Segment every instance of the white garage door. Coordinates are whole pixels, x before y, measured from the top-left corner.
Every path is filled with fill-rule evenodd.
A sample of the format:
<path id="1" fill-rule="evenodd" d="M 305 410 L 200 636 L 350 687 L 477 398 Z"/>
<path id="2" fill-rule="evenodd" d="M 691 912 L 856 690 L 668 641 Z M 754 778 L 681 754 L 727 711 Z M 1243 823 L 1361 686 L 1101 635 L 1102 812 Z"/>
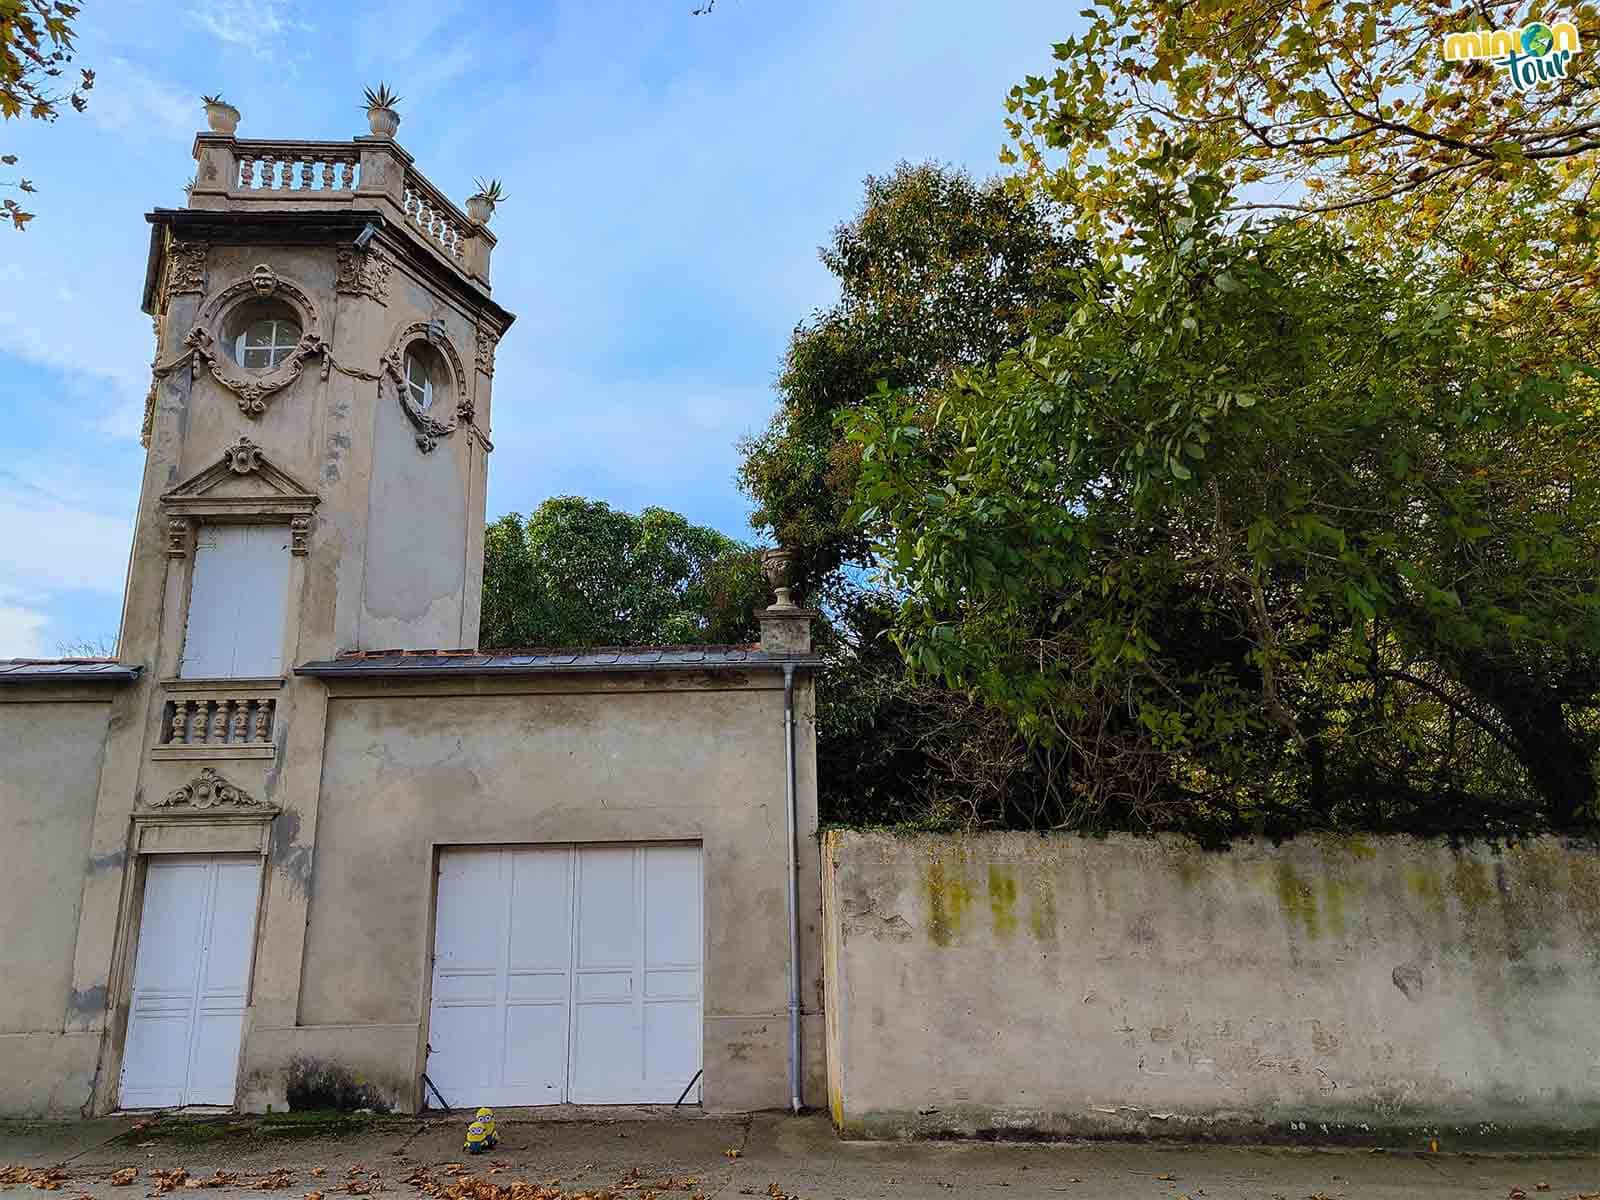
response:
<path id="1" fill-rule="evenodd" d="M 702 954 L 701 855 L 699 846 L 647 845 L 447 850 L 440 854 L 428 1061 L 428 1075 L 452 1108 L 562 1103 L 672 1103 L 700 1070 Z"/>
<path id="2" fill-rule="evenodd" d="M 259 860 L 253 857 L 160 858 L 148 865 L 119 1098 L 122 1108 L 174 1107 L 193 1104 L 226 1106 L 234 1104 L 243 1015 L 246 1004 L 259 884 Z"/>

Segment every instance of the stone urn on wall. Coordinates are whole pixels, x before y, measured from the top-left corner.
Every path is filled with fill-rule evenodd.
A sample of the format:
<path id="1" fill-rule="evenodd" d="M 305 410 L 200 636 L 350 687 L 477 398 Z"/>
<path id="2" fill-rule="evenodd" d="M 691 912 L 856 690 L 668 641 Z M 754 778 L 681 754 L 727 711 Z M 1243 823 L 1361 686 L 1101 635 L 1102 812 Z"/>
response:
<path id="1" fill-rule="evenodd" d="M 506 199 L 500 179 L 485 180 L 480 178 L 474 181 L 478 190 L 467 199 L 467 212 L 470 219 L 480 224 L 488 224 L 498 204 Z"/>
<path id="2" fill-rule="evenodd" d="M 203 95 L 202 99 L 205 109 L 208 125 L 211 132 L 226 135 L 233 135 L 236 131 L 241 115 L 238 109 L 219 95 Z"/>
<path id="3" fill-rule="evenodd" d="M 376 89 L 366 88 L 364 92 L 370 129 L 373 136 L 392 139 L 396 134 L 401 119 L 396 107 L 401 98 L 390 90 L 384 82 Z"/>
<path id="4" fill-rule="evenodd" d="M 795 558 L 794 551 L 783 546 L 764 550 L 762 558 L 763 568 L 776 597 L 773 608 L 796 608 L 791 596 Z"/>

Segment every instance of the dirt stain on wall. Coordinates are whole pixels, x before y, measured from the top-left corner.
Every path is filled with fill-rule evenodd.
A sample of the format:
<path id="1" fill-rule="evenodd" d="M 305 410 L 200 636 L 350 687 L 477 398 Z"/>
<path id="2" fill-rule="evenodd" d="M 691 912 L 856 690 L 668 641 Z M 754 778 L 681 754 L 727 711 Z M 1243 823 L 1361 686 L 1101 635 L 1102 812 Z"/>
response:
<path id="1" fill-rule="evenodd" d="M 1290 863 L 1282 860 L 1277 866 L 1275 873 L 1276 890 L 1280 908 L 1291 925 L 1297 921 L 1303 925 L 1306 936 L 1313 939 L 1320 936 L 1320 915 L 1315 893 L 1310 884 L 1298 874 Z"/>
<path id="2" fill-rule="evenodd" d="M 931 859 L 926 869 L 924 879 L 924 889 L 928 907 L 928 928 L 931 939 L 938 945 L 948 946 L 960 932 L 971 897 L 971 892 L 962 873 L 947 873 L 943 857 Z"/>
<path id="3" fill-rule="evenodd" d="M 998 865 L 991 865 L 988 869 L 988 893 L 993 929 L 996 937 L 1007 942 L 1015 932 L 1018 924 L 1016 913 L 1017 886 L 1014 876 L 1009 868 Z"/>
<path id="4" fill-rule="evenodd" d="M 1055 941 L 1057 936 L 1057 918 L 1054 882 L 1048 874 L 1040 871 L 1033 889 L 1030 910 L 1030 927 L 1034 938 L 1044 941 Z"/>

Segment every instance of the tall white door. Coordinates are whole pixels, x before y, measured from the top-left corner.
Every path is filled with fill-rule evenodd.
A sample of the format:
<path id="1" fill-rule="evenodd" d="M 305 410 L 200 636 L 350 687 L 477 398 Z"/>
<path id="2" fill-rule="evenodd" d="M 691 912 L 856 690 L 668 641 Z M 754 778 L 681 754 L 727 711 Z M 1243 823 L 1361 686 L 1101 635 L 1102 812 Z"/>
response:
<path id="1" fill-rule="evenodd" d="M 195 1104 L 232 1106 L 235 1096 L 243 1016 L 247 1000 L 260 867 L 254 856 L 155 858 L 147 869 L 132 998 L 121 1078 L 120 1103 L 123 1108 L 174 1107 Z"/>
<path id="2" fill-rule="evenodd" d="M 428 1075 L 452 1107 L 560 1103 L 656 1103 L 676 1101 L 700 1068 L 702 961 L 701 853 L 698 846 L 648 845 L 453 850 L 441 853 L 429 1042 Z"/>
<path id="3" fill-rule="evenodd" d="M 292 541 L 288 525 L 204 524 L 198 529 L 180 673 L 184 678 L 241 677 L 267 677 L 281 674 L 285 611 Z"/>

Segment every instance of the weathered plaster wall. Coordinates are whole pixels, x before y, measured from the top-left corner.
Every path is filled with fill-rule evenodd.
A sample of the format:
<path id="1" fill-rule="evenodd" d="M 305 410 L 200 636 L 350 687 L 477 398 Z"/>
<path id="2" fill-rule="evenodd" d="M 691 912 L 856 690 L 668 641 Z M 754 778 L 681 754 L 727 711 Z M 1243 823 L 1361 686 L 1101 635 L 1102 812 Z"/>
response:
<path id="1" fill-rule="evenodd" d="M 787 1018 L 784 769 L 781 675 L 757 671 L 749 679 L 617 676 L 484 684 L 464 696 L 458 684 L 393 683 L 334 686 L 330 701 L 297 1028 L 252 1028 L 244 1073 L 246 1107 L 273 1103 L 296 1056 L 338 1065 L 376 1086 L 396 1108 L 416 1104 L 429 959 L 435 847 L 456 845 L 675 840 L 703 842 L 705 882 L 705 1107 L 718 1112 L 786 1106 Z M 819 1104 L 824 1096 L 817 845 L 810 835 L 801 842 L 801 890 L 809 1098 Z M 810 686 L 799 684 L 800 827 L 809 835 L 816 825 Z M 261 963 L 258 980 L 289 965 Z"/>
<path id="2" fill-rule="evenodd" d="M 416 432 L 396 403 L 381 403 L 374 414 L 373 474 L 369 498 L 366 570 L 358 645 L 364 648 L 451 648 L 476 645 L 463 639 L 463 605 L 466 576 L 468 489 L 464 476 L 469 450 L 465 436 L 447 439 L 426 455 L 417 451 Z M 473 519 L 482 523 L 481 507 Z"/>
<path id="3" fill-rule="evenodd" d="M 0 1114 L 72 1113 L 89 1100 L 99 1037 L 63 1038 L 64 1018 L 75 1002 L 71 985 L 73 954 L 110 706 L 106 701 L 62 702 L 41 694 L 30 698 L 0 698 L 0 875 L 13 902 L 0 907 L 0 1075 Z M 103 1003 L 103 997 L 78 997 L 76 1003 Z"/>
<path id="4" fill-rule="evenodd" d="M 1305 838 L 1279 846 L 1246 843 L 1216 854 L 1176 838 L 1047 838 L 1018 834 L 951 837 L 829 833 L 824 846 L 831 1105 L 844 1130 L 872 1135 L 1010 1133 L 1409 1139 L 1502 1141 L 1511 1136 L 1591 1140 L 1600 1114 L 1600 853 L 1546 839 L 1499 853 L 1400 838 Z"/>

